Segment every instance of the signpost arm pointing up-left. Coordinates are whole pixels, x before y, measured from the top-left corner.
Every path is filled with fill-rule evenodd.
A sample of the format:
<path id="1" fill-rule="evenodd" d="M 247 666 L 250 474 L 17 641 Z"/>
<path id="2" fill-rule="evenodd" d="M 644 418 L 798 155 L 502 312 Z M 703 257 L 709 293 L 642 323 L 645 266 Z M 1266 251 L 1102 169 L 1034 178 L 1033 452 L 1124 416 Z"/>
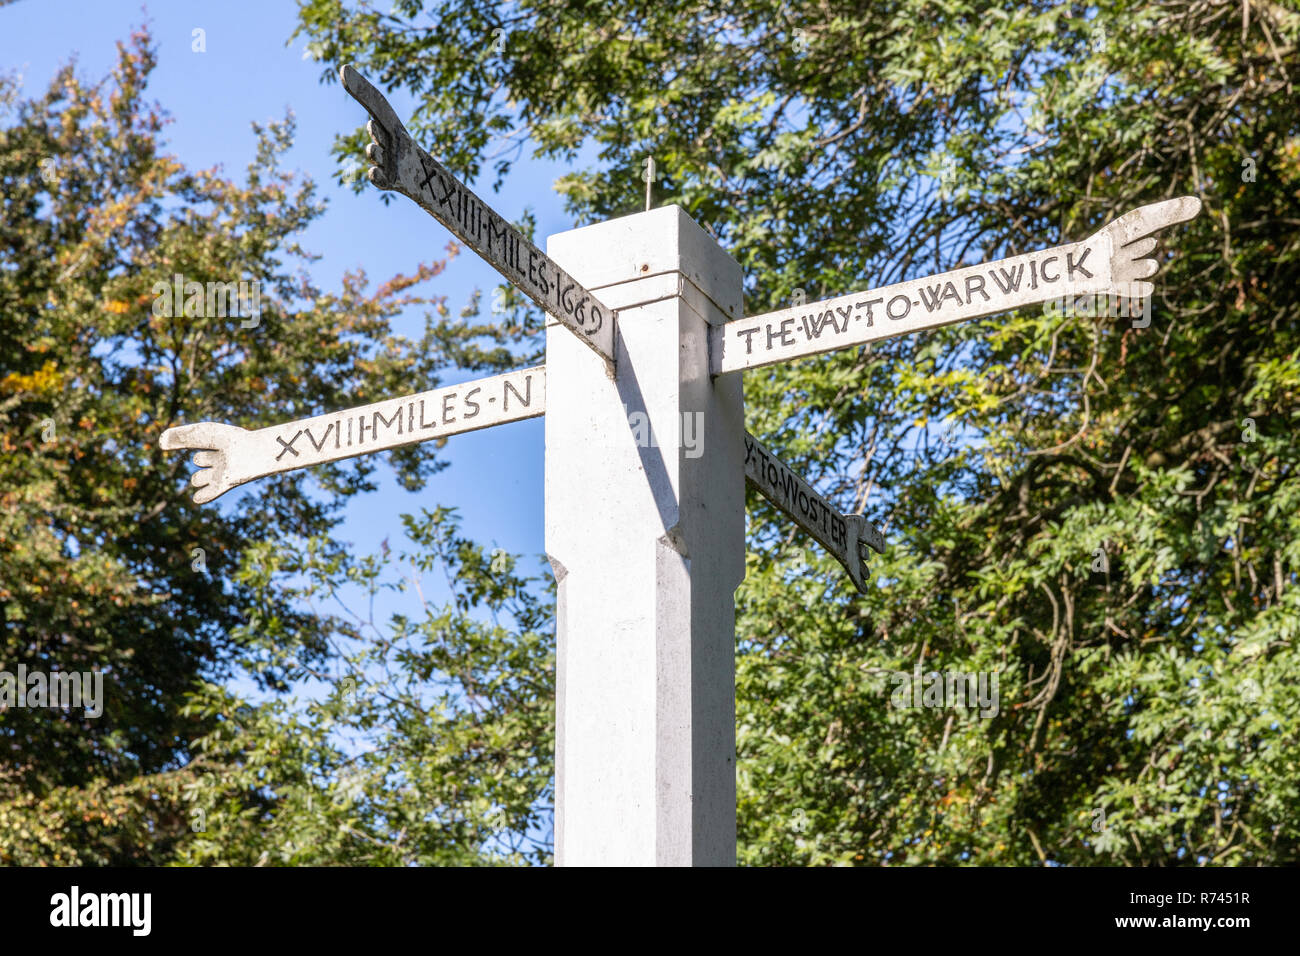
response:
<path id="1" fill-rule="evenodd" d="M 475 251 L 534 302 L 565 325 L 613 367 L 615 314 L 413 141 L 386 98 L 349 64 L 339 71 L 344 88 L 372 116 L 367 128 L 372 141 L 366 155 L 372 164 L 367 177 L 377 188 L 396 191 L 412 199 Z"/>

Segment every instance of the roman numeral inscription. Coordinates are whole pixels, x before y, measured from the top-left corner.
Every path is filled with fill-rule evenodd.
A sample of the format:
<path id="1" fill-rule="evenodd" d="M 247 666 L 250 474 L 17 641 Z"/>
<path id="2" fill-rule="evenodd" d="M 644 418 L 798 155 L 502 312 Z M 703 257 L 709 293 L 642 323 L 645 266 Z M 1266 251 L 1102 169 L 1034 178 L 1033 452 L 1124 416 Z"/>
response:
<path id="1" fill-rule="evenodd" d="M 545 411 L 545 368 L 538 366 L 257 430 L 213 422 L 203 422 L 166 429 L 159 439 L 164 450 L 195 449 L 194 464 L 200 467 L 190 480 L 198 490 L 193 499 L 200 504 L 211 501 L 236 486 L 264 476 L 543 415 Z"/>
<path id="2" fill-rule="evenodd" d="M 865 593 L 867 576 L 866 547 L 883 554 L 884 536 L 862 515 L 843 515 L 750 434 L 746 432 L 744 439 L 746 456 L 745 467 L 747 481 L 823 545 L 843 566 L 859 591 Z"/>
<path id="3" fill-rule="evenodd" d="M 1151 255 L 1157 246 L 1153 232 L 1197 216 L 1202 204 L 1194 197 L 1184 197 L 1139 207 L 1113 221 L 1085 240 L 946 273 L 721 324 L 710 329 L 710 367 L 713 375 L 776 363 L 1041 303 L 1067 295 L 1110 293 L 1134 299 L 1145 299 L 1155 291 L 1150 279 L 1160 266 Z"/>
<path id="4" fill-rule="evenodd" d="M 366 127 L 372 139 L 366 154 L 373 164 L 367 176 L 377 188 L 397 191 L 416 202 L 493 266 L 543 310 L 552 314 L 609 362 L 613 362 L 615 314 L 413 141 L 386 98 L 350 65 L 339 71 L 344 87 L 373 117 Z"/>

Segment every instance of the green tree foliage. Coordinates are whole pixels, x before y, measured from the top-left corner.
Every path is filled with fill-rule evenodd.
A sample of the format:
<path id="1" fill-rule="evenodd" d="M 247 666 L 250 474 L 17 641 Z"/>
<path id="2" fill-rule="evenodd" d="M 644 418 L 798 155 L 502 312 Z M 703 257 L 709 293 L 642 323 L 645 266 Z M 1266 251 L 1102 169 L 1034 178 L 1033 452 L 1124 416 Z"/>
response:
<path id="1" fill-rule="evenodd" d="M 1149 321 L 1035 309 L 747 374 L 748 426 L 849 510 L 864 509 L 888 529 L 889 551 L 873 563 L 881 583 L 860 600 L 825 557 L 806 553 L 771 509 L 753 498 L 749 574 L 739 593 L 738 701 L 742 859 L 750 863 L 1283 864 L 1298 858 L 1300 693 L 1296 693 L 1300 498 L 1294 441 L 1300 380 L 1297 316 L 1300 143 L 1294 88 L 1300 80 L 1300 15 L 1273 0 L 1110 0 L 1097 4 L 907 0 L 866 4 L 563 3 L 399 0 L 385 13 L 365 2 L 306 0 L 299 25 L 329 69 L 352 61 L 384 89 L 407 88 L 420 104 L 410 129 L 461 173 L 476 173 L 494 139 L 521 125 L 547 156 L 571 160 L 585 142 L 599 147 L 598 163 L 560 181 L 572 212 L 585 221 L 637 210 L 645 155 L 664 175 L 655 193 L 711 227 L 745 268 L 750 312 L 855 289 L 1081 237 L 1136 204 L 1188 193 L 1203 198 L 1205 213 L 1169 238 L 1177 255 L 1162 275 Z M 997 672 L 999 713 L 893 706 L 894 674 Z M 339 142 L 343 155 L 359 149 L 360 131 Z M 498 178 L 518 155 L 496 155 Z"/>
<path id="2" fill-rule="evenodd" d="M 219 723 L 198 745 L 204 770 L 184 795 L 197 836 L 179 853 L 180 862 L 243 865 L 464 865 L 545 861 L 549 855 L 554 722 L 553 600 L 549 569 L 539 579 L 523 575 L 512 555 L 483 549 L 458 535 L 454 511 L 439 509 L 403 519 L 412 551 L 347 561 L 319 538 L 294 549 L 260 548 L 250 551 L 241 578 L 260 593 L 301 581 L 294 595 L 330 627 L 333 655 L 320 666 L 262 636 L 255 620 L 239 632 L 250 644 L 305 678 L 310 698 L 249 705 L 215 684 L 207 685 L 189 706 Z M 380 621 L 373 617 L 374 598 L 382 592 L 406 595 L 415 613 Z M 445 583 L 450 593 L 441 604 L 427 598 L 428 577 Z"/>
<path id="3" fill-rule="evenodd" d="M 451 319 L 444 304 L 409 291 L 441 271 L 445 262 L 427 263 L 370 291 L 364 274 L 347 273 L 338 292 L 321 291 L 308 278 L 298 236 L 323 209 L 311 182 L 280 171 L 277 161 L 292 139 L 292 121 L 256 128 L 256 154 L 241 185 L 212 170 L 190 171 L 162 150 L 163 112 L 143 99 L 155 55 L 147 33 L 122 46 L 112 78 L 88 84 L 69 65 L 35 99 L 21 100 L 12 85 L 4 86 L 0 155 L 0 670 L 104 672 L 103 716 L 88 719 L 82 711 L 8 706 L 0 715 L 0 863 L 161 863 L 194 831 L 176 791 L 202 771 L 189 742 L 216 730 L 210 711 L 182 706 L 198 680 L 221 681 L 239 666 L 271 690 L 297 678 L 281 661 L 289 653 L 302 665 L 326 658 L 331 631 L 283 586 L 251 582 L 236 574 L 251 546 L 328 532 L 345 497 L 370 486 L 374 458 L 280 477 L 218 508 L 190 503 L 187 459 L 159 452 L 158 435 L 172 424 L 213 419 L 257 427 L 431 386 L 450 362 L 496 368 L 510 361 L 506 337 L 491 329 L 499 348 L 476 347 L 478 327 Z M 178 273 L 186 282 L 259 282 L 261 322 L 179 301 L 173 314 L 154 306 Z M 440 465 L 432 442 L 391 455 L 401 477 L 411 487 Z M 390 321 L 403 307 L 433 305 L 417 341 L 393 333 Z"/>

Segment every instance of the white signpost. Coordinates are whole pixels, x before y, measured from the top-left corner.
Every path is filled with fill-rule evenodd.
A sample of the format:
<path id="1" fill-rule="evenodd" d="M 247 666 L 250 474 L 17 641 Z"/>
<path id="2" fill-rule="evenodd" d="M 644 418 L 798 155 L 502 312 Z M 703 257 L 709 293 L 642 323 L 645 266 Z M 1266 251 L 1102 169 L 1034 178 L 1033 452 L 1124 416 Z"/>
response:
<path id="1" fill-rule="evenodd" d="M 741 268 L 676 205 L 553 235 L 543 254 L 413 142 L 384 97 L 351 67 L 342 68 L 343 86 L 371 113 L 370 181 L 411 197 L 547 311 L 547 364 L 254 431 L 212 422 L 170 427 L 160 438 L 164 449 L 195 449 L 194 501 L 203 503 L 257 477 L 546 414 L 545 545 L 557 579 L 557 696 L 555 850 L 558 864 L 733 865 L 735 860 L 734 591 L 744 575 L 744 482 L 748 481 L 833 554 L 861 592 L 867 586 L 866 547 L 883 553 L 883 536 L 861 515 L 844 516 L 744 430 L 741 370 L 1088 292 L 1149 297 L 1156 268 L 1154 232 L 1197 215 L 1200 201 L 1185 197 L 1137 208 L 1081 242 L 751 318 L 741 318 Z M 644 434 L 674 435 L 682 416 L 693 416 L 698 442 L 687 449 L 640 440 Z"/>

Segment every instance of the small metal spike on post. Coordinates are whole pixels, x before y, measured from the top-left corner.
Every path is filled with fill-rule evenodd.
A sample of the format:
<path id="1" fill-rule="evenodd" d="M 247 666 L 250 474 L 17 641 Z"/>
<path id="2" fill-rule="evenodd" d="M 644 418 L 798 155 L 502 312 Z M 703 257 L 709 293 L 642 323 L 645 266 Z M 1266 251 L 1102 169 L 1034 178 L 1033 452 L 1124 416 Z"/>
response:
<path id="1" fill-rule="evenodd" d="M 652 185 L 655 179 L 656 173 L 656 165 L 653 156 L 647 156 L 643 164 L 643 176 L 646 186 L 645 211 L 650 211 L 652 207 Z"/>

